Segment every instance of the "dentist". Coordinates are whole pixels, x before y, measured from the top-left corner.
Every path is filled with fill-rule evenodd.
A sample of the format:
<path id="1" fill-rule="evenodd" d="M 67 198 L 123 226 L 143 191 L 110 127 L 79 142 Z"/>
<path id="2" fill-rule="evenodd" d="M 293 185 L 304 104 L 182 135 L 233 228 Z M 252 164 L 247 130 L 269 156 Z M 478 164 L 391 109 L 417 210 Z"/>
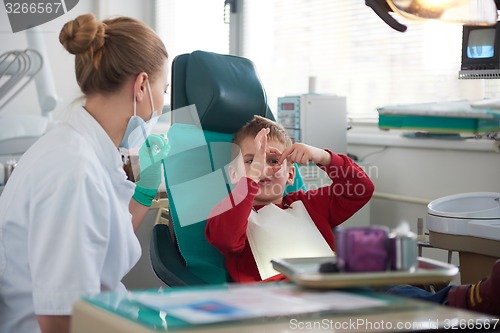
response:
<path id="1" fill-rule="evenodd" d="M 21 158 L 0 197 L 0 332 L 69 332 L 72 304 L 83 295 L 109 291 L 125 290 L 120 280 L 135 264 L 140 256 L 140 246 L 134 232 L 143 219 L 160 183 L 160 163 L 168 151 L 166 141 L 161 136 L 148 136 L 148 129 L 155 117 L 155 107 L 163 107 L 164 93 L 168 86 L 168 54 L 162 41 L 148 26 L 131 18 L 119 17 L 98 22 L 92 14 L 86 14 L 66 23 L 60 33 L 59 40 L 66 50 L 75 56 L 76 79 L 84 96 L 84 104 L 73 109 L 66 120 L 57 124 L 33 145 Z M 136 185 L 126 179 L 118 146 L 134 143 L 142 147 L 139 152 L 141 168 L 140 179 Z M 142 141 L 137 139 L 137 132 L 142 133 Z"/>

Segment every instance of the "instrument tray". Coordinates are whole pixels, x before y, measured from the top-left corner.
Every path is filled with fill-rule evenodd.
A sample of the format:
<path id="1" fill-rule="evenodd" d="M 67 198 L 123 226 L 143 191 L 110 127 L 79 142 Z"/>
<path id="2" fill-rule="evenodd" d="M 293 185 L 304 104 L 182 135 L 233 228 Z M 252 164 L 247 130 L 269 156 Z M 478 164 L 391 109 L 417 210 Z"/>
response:
<path id="1" fill-rule="evenodd" d="M 319 268 L 322 263 L 335 260 L 335 257 L 314 257 L 312 258 L 288 258 L 272 260 L 273 268 L 287 277 L 293 282 L 303 287 L 320 288 L 344 288 L 362 286 L 380 286 L 396 284 L 426 284 L 440 282 L 450 282 L 458 273 L 458 267 L 432 259 L 420 257 L 418 259 L 418 268 L 412 272 L 406 271 L 354 272 L 320 273 Z"/>

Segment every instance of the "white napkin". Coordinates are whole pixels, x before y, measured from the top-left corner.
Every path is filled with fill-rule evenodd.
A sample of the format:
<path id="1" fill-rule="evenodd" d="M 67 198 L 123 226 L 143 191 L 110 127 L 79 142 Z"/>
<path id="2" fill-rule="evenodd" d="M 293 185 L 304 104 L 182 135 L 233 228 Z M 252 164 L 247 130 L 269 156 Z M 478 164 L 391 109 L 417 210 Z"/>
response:
<path id="1" fill-rule="evenodd" d="M 301 201 L 296 201 L 287 209 L 282 209 L 273 204 L 268 205 L 259 210 L 258 212 L 252 211 L 249 217 L 249 221 L 246 233 L 261 277 L 264 280 L 279 273 L 272 268 L 271 260 L 282 258 L 300 258 L 311 257 L 334 256 L 333 252 L 319 231 L 309 215 L 304 205 Z"/>

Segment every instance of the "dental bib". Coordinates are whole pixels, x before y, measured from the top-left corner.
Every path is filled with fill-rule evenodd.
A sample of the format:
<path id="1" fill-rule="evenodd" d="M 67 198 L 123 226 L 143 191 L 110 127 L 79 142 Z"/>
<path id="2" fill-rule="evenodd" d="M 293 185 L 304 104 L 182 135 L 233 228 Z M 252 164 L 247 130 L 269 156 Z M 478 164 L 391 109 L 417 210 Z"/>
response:
<path id="1" fill-rule="evenodd" d="M 304 205 L 301 201 L 294 201 L 288 209 L 282 209 L 273 204 L 268 205 L 260 209 L 258 212 L 252 211 L 249 217 L 246 234 L 262 280 L 266 279 L 279 273 L 272 268 L 271 260 L 281 258 L 297 258 L 312 257 L 333 256 L 334 254 L 332 250 L 319 231 L 309 215 Z"/>

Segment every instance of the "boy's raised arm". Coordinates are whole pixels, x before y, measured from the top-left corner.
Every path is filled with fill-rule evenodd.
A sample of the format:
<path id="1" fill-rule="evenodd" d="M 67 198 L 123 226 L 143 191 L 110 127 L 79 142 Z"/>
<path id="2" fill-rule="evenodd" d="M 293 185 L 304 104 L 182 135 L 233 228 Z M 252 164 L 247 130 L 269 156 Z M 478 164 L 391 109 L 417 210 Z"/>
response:
<path id="1" fill-rule="evenodd" d="M 326 166 L 318 166 L 327 173 L 332 182 L 329 188 L 330 213 L 333 218 L 334 227 L 346 220 L 365 205 L 369 201 L 373 194 L 374 190 L 374 184 L 362 168 L 346 155 L 330 152 L 332 160 L 330 164 Z"/>

